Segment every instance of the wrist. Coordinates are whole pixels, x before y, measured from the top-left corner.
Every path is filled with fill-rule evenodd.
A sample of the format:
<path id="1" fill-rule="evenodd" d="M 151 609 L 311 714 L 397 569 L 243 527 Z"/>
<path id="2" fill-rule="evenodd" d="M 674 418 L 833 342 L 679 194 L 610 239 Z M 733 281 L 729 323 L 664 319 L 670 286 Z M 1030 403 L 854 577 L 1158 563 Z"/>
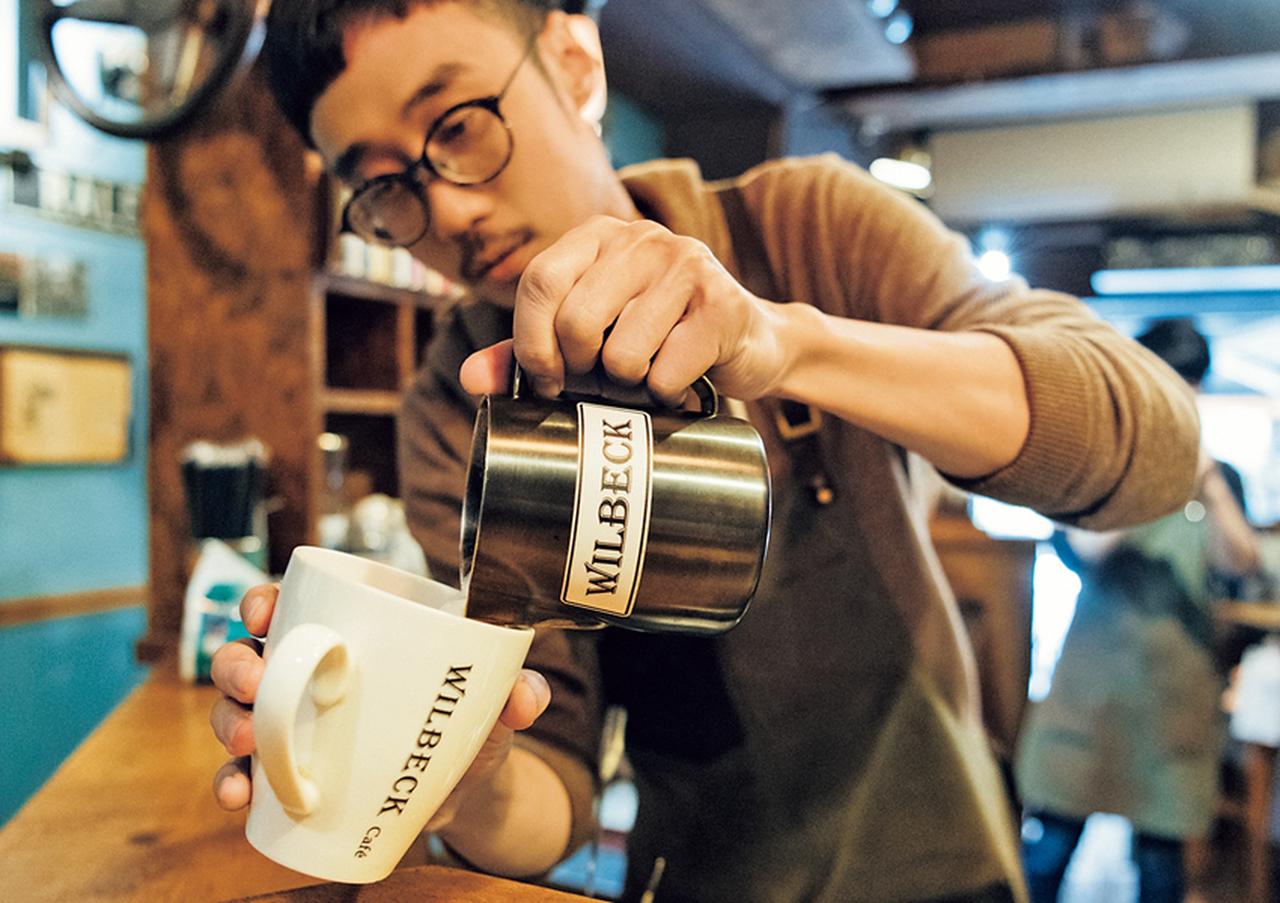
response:
<path id="1" fill-rule="evenodd" d="M 572 808 L 568 792 L 556 772 L 537 755 L 516 746 L 492 774 L 468 792 L 455 816 L 435 833 L 455 854 L 477 869 L 493 874 L 519 879 L 544 873 L 564 856 L 572 831 Z"/>
<path id="2" fill-rule="evenodd" d="M 776 347 L 777 363 L 773 371 L 773 381 L 763 395 L 786 398 L 807 403 L 806 390 L 805 365 L 814 363 L 821 351 L 816 339 L 830 331 L 825 314 L 811 305 L 799 303 L 769 303 L 769 312 L 772 319 L 773 336 Z"/>
<path id="3" fill-rule="evenodd" d="M 451 847 L 465 849 L 470 838 L 484 837 L 503 821 L 511 803 L 514 780 L 514 766 L 509 753 L 499 765 L 482 781 L 476 782 L 466 790 L 465 796 L 459 801 L 452 818 L 435 832 Z"/>

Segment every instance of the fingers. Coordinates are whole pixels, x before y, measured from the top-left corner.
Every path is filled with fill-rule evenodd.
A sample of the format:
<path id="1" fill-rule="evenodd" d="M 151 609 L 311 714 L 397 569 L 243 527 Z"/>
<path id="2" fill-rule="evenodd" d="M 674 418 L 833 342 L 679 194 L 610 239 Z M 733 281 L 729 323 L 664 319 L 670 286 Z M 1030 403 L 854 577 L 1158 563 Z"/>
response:
<path id="1" fill-rule="evenodd" d="M 499 718 L 503 725 L 513 730 L 523 730 L 532 725 L 547 707 L 552 696 L 549 685 L 544 677 L 536 671 L 523 669 L 514 686 L 508 701 Z"/>
<path id="2" fill-rule="evenodd" d="M 213 732 L 230 755 L 242 756 L 251 754 L 255 748 L 251 710 L 243 705 L 226 697 L 220 697 L 211 709 L 210 722 Z"/>
<path id="3" fill-rule="evenodd" d="M 649 360 L 665 332 L 653 337 L 647 333 L 630 335 L 627 328 L 628 313 L 635 309 L 634 299 L 656 283 L 663 281 L 671 266 L 673 251 L 670 232 L 655 224 L 643 223 L 626 226 L 626 235 L 619 233 L 601 247 L 596 260 L 578 279 L 560 305 L 554 318 L 554 328 L 566 366 L 571 373 L 586 373 L 594 366 L 608 330 L 623 334 L 625 341 L 615 344 L 616 361 L 605 358 L 606 370 L 617 380 L 632 384 L 642 381 L 647 370 Z M 641 325 L 654 318 L 652 312 L 641 318 Z M 665 325 L 668 329 L 676 321 L 670 317 Z"/>
<path id="4" fill-rule="evenodd" d="M 263 584 L 252 588 L 247 591 L 240 604 L 241 617 L 248 632 L 255 637 L 265 637 L 279 594 L 279 584 Z"/>
<path id="5" fill-rule="evenodd" d="M 564 384 L 565 363 L 555 327 L 556 317 L 564 300 L 584 273 L 594 264 L 608 238 L 627 224 L 607 217 L 596 217 L 567 233 L 553 245 L 534 257 L 522 274 L 517 292 L 513 330 L 517 358 L 533 379 L 539 392 L 544 395 L 557 395 Z"/>
<path id="6" fill-rule="evenodd" d="M 744 338 L 742 321 L 752 313 L 747 295 L 703 244 L 674 234 L 656 223 L 597 218 L 570 233 L 539 255 L 527 267 L 517 293 L 514 330 L 516 354 L 541 395 L 559 394 L 567 373 L 586 373 L 600 360 L 609 377 L 623 384 L 644 383 L 663 401 L 677 404 L 690 384 L 735 351 Z"/>
<path id="7" fill-rule="evenodd" d="M 512 349 L 514 344 L 513 340 L 506 340 L 480 350 L 469 356 L 462 364 L 459 375 L 464 390 L 474 395 L 496 394 L 505 392 L 510 384 L 513 361 Z"/>
<path id="8" fill-rule="evenodd" d="M 258 641 L 250 639 L 242 639 L 224 645 L 216 651 L 211 661 L 211 676 L 214 684 L 225 694 L 242 703 L 251 704 L 255 698 L 265 665 Z"/>
<path id="9" fill-rule="evenodd" d="M 241 757 L 229 761 L 222 766 L 215 775 L 213 785 L 215 799 L 221 808 L 231 811 L 239 810 L 247 806 L 251 798 L 251 782 L 249 774 L 249 758 Z"/>
<path id="10" fill-rule="evenodd" d="M 672 406 L 679 406 L 685 398 L 691 384 L 716 364 L 719 349 L 714 335 L 709 335 L 697 318 L 689 318 L 675 325 L 651 364 L 647 380 L 649 391 L 661 401 Z"/>

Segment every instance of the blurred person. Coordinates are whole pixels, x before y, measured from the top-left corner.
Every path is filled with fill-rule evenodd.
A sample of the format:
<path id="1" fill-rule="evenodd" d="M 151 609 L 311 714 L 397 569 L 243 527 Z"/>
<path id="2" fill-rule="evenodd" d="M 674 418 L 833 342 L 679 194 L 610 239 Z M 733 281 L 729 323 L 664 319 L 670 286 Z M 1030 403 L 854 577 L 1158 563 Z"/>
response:
<path id="1" fill-rule="evenodd" d="M 1211 577 L 1233 583 L 1256 573 L 1260 561 L 1256 537 L 1221 466 L 1201 451 L 1194 506 L 1136 529 L 1101 533 L 1067 530 L 1054 537 L 1063 562 L 1081 575 L 1082 587 L 1047 698 L 1033 708 L 1017 754 L 1017 785 L 1028 814 L 1023 829 L 1024 863 L 1033 903 L 1054 902 L 1089 815 L 1097 811 L 1124 815 L 1133 825 L 1132 857 L 1138 872 L 1139 899 L 1145 903 L 1182 903 L 1186 889 L 1184 862 L 1187 843 L 1200 849 L 1197 864 L 1202 868 L 1203 844 L 1217 807 L 1219 761 L 1224 737 L 1219 702 L 1222 682 L 1214 662 L 1214 631 L 1209 609 Z M 1210 365 L 1209 343 L 1188 319 L 1159 320 L 1136 337 L 1197 389 Z"/>
<path id="2" fill-rule="evenodd" d="M 982 278 L 967 244 L 917 204 L 834 156 L 769 162 L 728 183 L 706 183 L 692 161 L 658 161 L 615 173 L 597 131 L 606 85 L 595 23 L 536 0 L 274 0 L 264 52 L 275 94 L 289 119 L 353 193 L 344 222 L 361 235 L 408 247 L 421 261 L 471 285 L 477 300 L 442 321 L 400 417 L 400 466 L 408 520 L 436 576 L 458 574 L 459 521 L 477 394 L 506 391 L 513 353 L 542 395 L 557 395 L 568 376 L 599 367 L 674 404 L 704 372 L 762 429 L 774 475 L 772 546 L 757 595 L 742 622 L 720 638 L 541 631 L 491 742 L 429 827 L 459 859 L 478 869 L 519 878 L 543 874 L 587 836 L 602 704 L 623 705 L 640 809 L 628 842 L 627 898 L 639 896 L 660 857 L 665 863 L 659 900 L 1018 900 L 1024 896 L 1015 832 L 982 726 L 971 653 L 908 486 L 904 455 L 915 451 L 959 486 L 1085 526 L 1107 528 L 1148 521 L 1182 505 L 1193 487 L 1198 432 L 1192 396 L 1167 366 L 1064 295 Z M 214 732 L 235 757 L 253 750 L 252 707 L 263 664 L 254 643 L 227 645 L 215 660 Z M 245 806 L 252 790 L 241 757 L 218 772 L 214 792 L 227 808 Z M 795 402 L 815 429 L 809 439 L 789 439 L 774 418 L 778 401 Z M 245 625 L 264 633 L 277 596 L 265 587 L 245 597 Z"/>

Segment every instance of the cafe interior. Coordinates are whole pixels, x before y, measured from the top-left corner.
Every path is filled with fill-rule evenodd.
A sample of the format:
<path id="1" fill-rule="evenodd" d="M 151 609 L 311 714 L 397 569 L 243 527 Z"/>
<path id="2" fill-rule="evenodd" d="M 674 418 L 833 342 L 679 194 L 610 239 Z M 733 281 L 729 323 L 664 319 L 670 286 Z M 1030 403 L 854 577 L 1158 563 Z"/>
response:
<path id="1" fill-rule="evenodd" d="M 269 861 L 244 840 L 244 813 L 219 810 L 208 787 L 225 754 L 209 729 L 211 654 L 247 632 L 235 608 L 246 587 L 279 578 L 296 546 L 322 545 L 425 575 L 425 556 L 407 528 L 396 465 L 398 411 L 444 312 L 469 302 L 469 288 L 409 256 L 338 229 L 345 194 L 275 108 L 258 55 L 269 0 L 134 3 L 97 0 L 0 0 L 0 687 L 0 867 L 10 900 L 323 900 L 314 878 Z M 1221 742 L 1211 830 L 1185 843 L 1186 901 L 1280 900 L 1276 758 L 1280 731 L 1280 17 L 1274 0 L 593 0 L 575 7 L 598 22 L 609 87 L 601 135 L 617 168 L 659 158 L 692 157 L 708 179 L 728 178 L 770 158 L 838 154 L 966 237 L 983 277 L 1071 293 L 1126 337 L 1173 318 L 1194 325 L 1212 352 L 1197 395 L 1203 449 L 1238 477 L 1233 486 L 1257 545 L 1256 565 L 1246 578 L 1197 590 L 1210 616 Z M 929 532 L 972 646 L 991 748 L 1010 771 L 1035 708 L 1048 698 L 1082 585 L 1055 523 L 1034 512 L 924 479 Z M 625 711 L 604 718 L 595 837 L 528 887 L 438 865 L 409 863 L 358 899 L 617 899 L 637 800 L 624 746 Z M 1134 829 L 1122 813 L 1091 814 L 1062 881 L 1060 901 L 1137 901 L 1139 875 L 1128 853 Z M 1191 500 L 1181 516 L 1198 522 L 1206 511 Z"/>

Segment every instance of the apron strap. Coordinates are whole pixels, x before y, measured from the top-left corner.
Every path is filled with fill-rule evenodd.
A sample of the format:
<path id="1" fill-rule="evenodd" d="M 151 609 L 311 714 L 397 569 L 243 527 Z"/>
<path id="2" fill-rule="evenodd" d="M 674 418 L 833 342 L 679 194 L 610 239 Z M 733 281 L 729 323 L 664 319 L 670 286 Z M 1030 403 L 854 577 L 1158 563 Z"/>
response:
<path id="1" fill-rule="evenodd" d="M 795 475 L 806 488 L 814 502 L 822 506 L 831 504 L 836 496 L 824 466 L 820 441 L 823 414 L 818 408 L 786 399 L 766 398 L 759 401 L 759 405 L 769 421 Z M 733 246 L 740 281 L 750 291 L 762 298 L 778 300 L 779 294 L 763 244 L 738 187 L 731 185 L 717 191 Z"/>

